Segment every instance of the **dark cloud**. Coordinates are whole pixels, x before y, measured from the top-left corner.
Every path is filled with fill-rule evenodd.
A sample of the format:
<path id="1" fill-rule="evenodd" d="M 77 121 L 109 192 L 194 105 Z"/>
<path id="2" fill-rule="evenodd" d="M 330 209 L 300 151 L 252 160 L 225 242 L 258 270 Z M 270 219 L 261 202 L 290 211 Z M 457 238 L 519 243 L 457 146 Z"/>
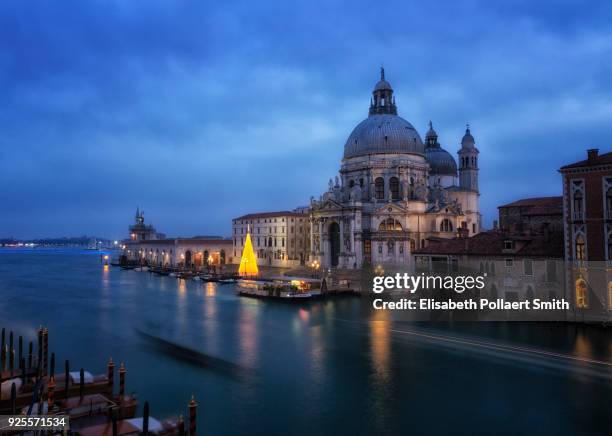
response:
<path id="1" fill-rule="evenodd" d="M 311 195 L 318 196 L 338 169 L 345 137 L 366 114 L 370 91 L 382 61 L 397 95 L 399 111 L 423 133 L 428 120 L 433 119 L 444 147 L 455 153 L 467 121 L 471 123 L 481 154 L 481 203 L 487 224 L 495 218 L 497 205 L 520 197 L 560 194 L 559 165 L 582 158 L 589 146 L 610 150 L 612 103 L 612 55 L 611 6 L 609 2 L 547 1 L 386 2 L 356 1 L 263 2 L 75 1 L 9 1 L 0 3 L 0 205 L 0 235 L 35 236 L 90 233 L 121 237 L 137 203 L 160 229 L 170 234 L 230 233 L 230 218 L 251 211 L 290 208 L 307 203 Z"/>

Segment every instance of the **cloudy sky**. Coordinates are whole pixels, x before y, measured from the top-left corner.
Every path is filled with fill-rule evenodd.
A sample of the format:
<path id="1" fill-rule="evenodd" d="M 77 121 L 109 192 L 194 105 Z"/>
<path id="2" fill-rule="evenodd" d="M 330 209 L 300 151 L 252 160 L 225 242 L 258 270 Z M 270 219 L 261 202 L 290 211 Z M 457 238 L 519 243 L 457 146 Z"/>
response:
<path id="1" fill-rule="evenodd" d="M 93 234 L 115 238 L 125 236 L 137 205 L 145 210 L 147 220 L 169 235 L 230 234 L 231 218 L 249 212 L 288 209 L 307 204 L 311 195 L 319 197 L 338 170 L 345 140 L 354 126 L 367 115 L 370 94 L 382 62 L 395 91 L 399 112 L 424 135 L 428 120 L 433 120 L 443 146 L 455 154 L 468 121 L 481 153 L 481 202 L 486 225 L 495 219 L 498 205 L 523 197 L 560 194 L 559 166 L 585 157 L 587 147 L 612 151 L 612 3 L 605 1 L 507 1 L 421 2 L 405 1 L 268 1 L 216 2 L 168 0 L 31 1 L 1 1 L 0 7 L 0 237 L 30 237 Z"/>

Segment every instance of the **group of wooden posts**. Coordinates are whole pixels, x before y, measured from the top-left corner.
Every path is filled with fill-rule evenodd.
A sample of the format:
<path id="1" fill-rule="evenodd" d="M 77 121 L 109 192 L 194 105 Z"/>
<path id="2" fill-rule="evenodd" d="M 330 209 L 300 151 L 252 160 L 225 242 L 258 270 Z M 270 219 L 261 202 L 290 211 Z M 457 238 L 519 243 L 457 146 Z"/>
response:
<path id="1" fill-rule="evenodd" d="M 16 356 L 13 331 L 9 332 L 7 341 L 5 328 L 1 333 L 0 364 L 0 414 L 49 415 L 70 416 L 71 427 L 81 428 L 70 433 L 94 434 L 118 436 L 122 434 L 132 434 L 123 430 L 132 426 L 122 426 L 122 420 L 134 417 L 137 405 L 136 396 L 125 394 L 126 367 L 122 362 L 119 367 L 119 386 L 118 395 L 114 395 L 115 364 L 111 357 L 107 364 L 107 374 L 93 377 L 86 383 L 86 372 L 80 367 L 78 387 L 70 383 L 74 373 L 70 373 L 70 362 L 65 360 L 65 374 L 55 375 L 55 353 L 49 354 L 48 329 L 40 327 L 38 331 L 37 355 L 33 354 L 34 344 L 30 341 L 25 355 L 23 336 L 18 336 Z M 158 434 L 167 435 L 196 435 L 196 416 L 197 404 L 193 396 L 188 404 L 189 414 L 189 427 L 187 433 L 182 415 L 175 421 L 164 421 L 163 430 Z M 141 434 L 149 435 L 149 404 L 144 402 Z M 5 398 L 2 392 L 2 386 L 10 386 L 10 398 Z"/>

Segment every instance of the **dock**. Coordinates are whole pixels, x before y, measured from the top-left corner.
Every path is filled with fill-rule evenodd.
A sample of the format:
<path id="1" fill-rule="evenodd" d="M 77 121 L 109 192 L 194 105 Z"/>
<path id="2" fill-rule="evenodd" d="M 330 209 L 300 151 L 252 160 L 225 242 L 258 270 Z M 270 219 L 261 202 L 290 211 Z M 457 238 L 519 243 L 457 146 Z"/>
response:
<path id="1" fill-rule="evenodd" d="M 4 415 L 43 416 L 56 418 L 69 417 L 70 427 L 70 434 L 79 436 L 110 436 L 146 434 L 154 434 L 163 436 L 180 435 L 196 435 L 196 419 L 197 403 L 193 396 L 187 405 L 188 415 L 188 430 L 181 413 L 178 418 L 157 419 L 149 414 L 149 403 L 144 401 L 142 416 L 137 416 L 139 401 L 135 396 L 126 394 L 126 378 L 127 370 L 125 364 L 121 362 L 117 370 L 114 360 L 110 357 L 106 365 L 106 373 L 94 375 L 83 368 L 75 369 L 68 360 L 65 361 L 63 371 L 56 373 L 56 362 L 55 353 L 49 351 L 49 330 L 41 326 L 37 332 L 38 338 L 36 346 L 30 341 L 27 350 L 23 347 L 23 336 L 19 336 L 16 345 L 14 333 L 10 331 L 7 340 L 6 329 L 2 328 L 0 360 L 0 424 Z M 68 434 L 67 429 L 58 427 L 45 430 L 50 434 Z M 115 386 L 115 374 L 118 374 L 118 386 Z M 21 427 L 22 432 L 30 429 Z"/>

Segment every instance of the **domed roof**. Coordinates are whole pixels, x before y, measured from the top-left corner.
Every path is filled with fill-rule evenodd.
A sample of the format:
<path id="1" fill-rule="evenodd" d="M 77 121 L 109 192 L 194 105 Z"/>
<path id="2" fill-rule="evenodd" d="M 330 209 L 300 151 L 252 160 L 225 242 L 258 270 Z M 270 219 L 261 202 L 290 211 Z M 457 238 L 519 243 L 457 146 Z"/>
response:
<path id="1" fill-rule="evenodd" d="M 384 79 L 380 79 L 376 84 L 374 89 L 375 91 L 380 90 L 392 90 L 392 88 L 389 82 Z"/>
<path id="2" fill-rule="evenodd" d="M 475 145 L 475 141 L 473 136 L 471 134 L 469 125 L 468 123 L 466 130 L 466 132 L 461 141 L 462 147 L 472 147 Z"/>
<path id="3" fill-rule="evenodd" d="M 424 147 L 421 139 L 415 128 L 406 120 L 396 115 L 390 114 L 376 114 L 370 116 L 357 125 L 350 135 L 344 147 L 344 159 L 364 155 L 386 153 L 399 153 L 424 154 Z"/>
<path id="4" fill-rule="evenodd" d="M 430 166 L 430 175 L 446 175 L 457 176 L 457 165 L 455 160 L 452 155 L 441 147 L 427 147 L 425 150 L 426 159 Z"/>
<path id="5" fill-rule="evenodd" d="M 457 165 L 455 160 L 452 155 L 442 148 L 438 141 L 438 136 L 431 121 L 429 123 L 429 129 L 426 135 L 426 140 L 425 153 L 426 159 L 430 166 L 430 174 L 435 175 L 446 175 L 457 176 Z"/>

